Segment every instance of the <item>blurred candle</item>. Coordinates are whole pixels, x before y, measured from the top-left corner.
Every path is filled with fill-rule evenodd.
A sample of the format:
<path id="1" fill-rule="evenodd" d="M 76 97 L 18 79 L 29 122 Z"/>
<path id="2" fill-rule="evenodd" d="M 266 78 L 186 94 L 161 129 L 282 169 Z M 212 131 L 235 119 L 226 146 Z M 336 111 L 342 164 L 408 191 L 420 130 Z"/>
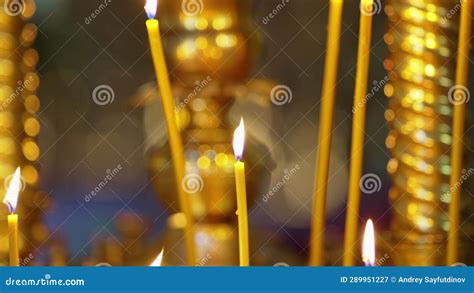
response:
<path id="1" fill-rule="evenodd" d="M 245 136 L 245 129 L 243 119 L 241 119 L 239 127 L 234 131 L 233 146 L 236 161 L 234 165 L 236 185 L 237 205 L 239 240 L 239 252 L 240 266 L 249 266 L 249 250 L 248 227 L 247 200 L 246 192 L 245 165 L 241 160 L 243 155 Z"/>
<path id="2" fill-rule="evenodd" d="M 180 185 L 185 175 L 185 164 L 183 144 L 176 120 L 175 113 L 175 106 L 170 82 L 161 40 L 160 33 L 159 21 L 154 19 L 157 9 L 157 0 L 147 0 L 145 8 L 148 18 L 146 24 L 149 38 L 150 48 L 158 84 L 160 91 L 162 104 L 167 125 L 170 146 L 174 169 L 181 212 L 185 215 L 186 221 L 184 238 L 185 237 L 187 256 L 187 262 L 189 266 L 194 266 L 195 262 L 194 229 L 194 223 L 188 197 Z"/>
<path id="3" fill-rule="evenodd" d="M 364 100 L 366 96 L 370 58 L 371 31 L 372 29 L 372 16 L 374 11 L 373 0 L 362 0 L 360 7 L 361 13 L 360 22 L 357 67 L 354 102 L 352 133 L 352 142 L 350 160 L 350 171 L 348 200 L 346 212 L 345 239 L 344 238 L 343 266 L 354 266 L 355 262 L 355 247 L 357 240 L 357 236 L 360 201 L 360 192 L 359 183 L 361 176 L 363 159 L 365 126 L 366 104 Z"/>
<path id="4" fill-rule="evenodd" d="M 17 168 L 11 181 L 6 195 L 3 202 L 6 204 L 10 213 L 7 218 L 8 222 L 9 240 L 9 254 L 10 266 L 19 266 L 19 252 L 18 229 L 18 216 L 16 213 L 17 204 L 21 185 L 20 177 L 21 178 L 20 172 L 20 168 Z"/>
<path id="5" fill-rule="evenodd" d="M 340 44 L 340 36 L 342 17 L 343 0 L 330 0 L 328 32 L 326 50 L 326 56 L 323 80 L 322 98 L 320 116 L 318 146 L 317 169 L 314 182 L 314 200 L 311 235 L 310 242 L 310 265 L 315 266 L 320 266 L 324 264 L 323 256 L 324 244 L 324 238 L 325 216 L 328 174 L 329 171 L 334 109 L 336 85 Z"/>
<path id="6" fill-rule="evenodd" d="M 376 257 L 375 250 L 375 236 L 374 227 L 373 223 L 371 219 L 369 219 L 366 224 L 366 226 L 364 234 L 362 250 L 362 258 L 365 265 L 366 266 L 375 266 Z"/>
<path id="7" fill-rule="evenodd" d="M 468 0 L 462 0 L 459 36 L 457 57 L 456 84 L 451 98 L 454 102 L 453 127 L 453 140 L 451 152 L 451 162 L 452 166 L 451 171 L 450 182 L 451 200 L 449 208 L 449 221 L 447 265 L 451 265 L 458 262 L 458 258 L 460 221 L 460 204 L 461 188 L 456 187 L 461 180 L 463 160 L 463 140 L 465 124 L 466 108 L 469 93 L 467 88 L 468 78 L 471 33 L 472 23 L 472 1 Z"/>

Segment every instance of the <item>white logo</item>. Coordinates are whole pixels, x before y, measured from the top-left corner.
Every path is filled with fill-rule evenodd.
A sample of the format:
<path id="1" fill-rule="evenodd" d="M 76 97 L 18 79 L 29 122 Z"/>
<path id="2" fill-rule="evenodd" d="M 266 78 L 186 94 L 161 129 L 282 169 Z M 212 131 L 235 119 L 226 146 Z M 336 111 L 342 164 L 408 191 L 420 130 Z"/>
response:
<path id="1" fill-rule="evenodd" d="M 359 186 L 362 192 L 366 194 L 372 194 L 381 190 L 382 184 L 381 180 L 378 175 L 371 173 L 369 173 L 365 175 L 360 179 Z"/>
<path id="2" fill-rule="evenodd" d="M 202 0 L 183 0 L 182 3 L 182 10 L 186 15 L 191 16 L 196 16 L 202 13 L 204 8 L 204 5 Z"/>
<path id="3" fill-rule="evenodd" d="M 5 0 L 4 5 L 4 9 L 6 14 L 10 16 L 17 16 L 23 13 L 26 7 L 25 1 L 23 0 Z"/>
<path id="4" fill-rule="evenodd" d="M 273 265 L 275 267 L 289 267 L 290 265 L 284 262 L 280 262 Z"/>
<path id="5" fill-rule="evenodd" d="M 185 192 L 189 194 L 193 194 L 201 192 L 203 190 L 204 184 L 202 177 L 197 174 L 188 174 L 183 178 L 182 183 L 182 187 Z"/>
<path id="6" fill-rule="evenodd" d="M 279 85 L 274 87 L 271 91 L 270 95 L 272 103 L 278 106 L 291 103 L 293 96 L 291 89 L 288 86 L 284 85 Z"/>
<path id="7" fill-rule="evenodd" d="M 372 16 L 381 12 L 382 8 L 382 5 L 380 0 L 374 0 L 374 2 L 372 3 L 365 1 L 361 1 L 360 6 L 361 15 L 362 14 L 368 16 Z"/>
<path id="8" fill-rule="evenodd" d="M 114 90 L 109 86 L 107 85 L 98 85 L 94 90 L 92 96 L 94 102 L 98 105 L 102 106 L 113 103 L 115 96 Z"/>
<path id="9" fill-rule="evenodd" d="M 468 103 L 470 99 L 470 93 L 468 89 L 464 86 L 460 85 L 456 85 L 456 86 L 451 87 L 448 93 L 448 98 L 450 102 L 454 105 L 460 105 L 466 103 Z"/>
<path id="10" fill-rule="evenodd" d="M 4 189 L 7 190 L 9 189 L 12 178 L 13 180 L 14 174 L 15 173 L 8 175 L 4 180 Z M 21 177 L 20 175 L 20 191 L 24 191 L 26 187 L 26 182 L 22 175 Z"/>

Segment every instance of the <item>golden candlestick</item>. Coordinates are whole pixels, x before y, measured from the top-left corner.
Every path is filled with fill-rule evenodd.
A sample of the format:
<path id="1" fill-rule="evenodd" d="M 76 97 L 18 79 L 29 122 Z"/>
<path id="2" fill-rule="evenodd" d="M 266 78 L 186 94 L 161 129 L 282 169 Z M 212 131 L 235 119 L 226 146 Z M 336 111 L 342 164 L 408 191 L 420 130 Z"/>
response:
<path id="1" fill-rule="evenodd" d="M 389 99 L 389 107 L 385 114 L 390 126 L 390 130 L 386 144 L 392 156 L 387 168 L 391 176 L 393 185 L 390 191 L 390 197 L 393 207 L 391 231 L 395 265 L 445 265 L 445 258 L 443 246 L 446 241 L 449 224 L 447 211 L 451 196 L 449 182 L 451 171 L 450 148 L 452 144 L 452 125 L 453 105 L 449 93 L 455 85 L 455 58 L 451 58 L 457 50 L 458 13 L 446 14 L 459 2 L 430 0 L 421 1 L 407 0 L 391 0 L 385 9 L 389 18 L 390 29 L 384 38 L 389 47 L 390 55 L 385 62 L 385 67 L 389 72 L 390 82 L 385 88 L 385 92 Z M 471 205 L 466 200 L 465 209 Z M 456 230 L 461 227 L 451 227 Z"/>
<path id="2" fill-rule="evenodd" d="M 185 162 L 185 176 L 181 182 L 175 182 L 170 162 L 171 154 L 167 145 L 166 133 L 161 131 L 159 116 L 162 109 L 152 85 L 147 85 L 141 88 L 132 102 L 134 106 L 143 104 L 145 111 L 145 130 L 147 137 L 147 152 L 150 157 L 149 168 L 154 187 L 160 199 L 170 211 L 177 211 L 175 185 L 179 184 L 185 189 L 190 201 L 195 222 L 195 236 L 198 265 L 239 265 L 237 227 L 235 213 L 237 209 L 234 167 L 235 158 L 232 149 L 232 135 L 235 125 L 229 118 L 229 112 L 234 100 L 248 101 L 259 107 L 270 107 L 270 93 L 274 84 L 266 81 L 257 79 L 247 80 L 259 48 L 259 38 L 251 24 L 249 1 L 233 0 L 205 0 L 195 13 L 184 9 L 180 1 L 162 0 L 160 4 L 160 22 L 163 33 L 163 45 L 167 60 L 175 102 L 175 113 L 183 139 Z M 252 203 L 254 197 L 258 196 L 260 188 L 267 183 L 270 175 L 264 166 L 271 158 L 261 161 L 266 149 L 249 135 L 246 150 L 247 181 L 248 203 Z M 182 247 L 175 242 L 181 240 L 184 226 L 183 215 L 177 212 L 168 218 L 168 228 L 165 238 L 166 255 L 163 261 L 168 265 L 182 264 L 182 260 L 173 255 L 182 255 Z"/>

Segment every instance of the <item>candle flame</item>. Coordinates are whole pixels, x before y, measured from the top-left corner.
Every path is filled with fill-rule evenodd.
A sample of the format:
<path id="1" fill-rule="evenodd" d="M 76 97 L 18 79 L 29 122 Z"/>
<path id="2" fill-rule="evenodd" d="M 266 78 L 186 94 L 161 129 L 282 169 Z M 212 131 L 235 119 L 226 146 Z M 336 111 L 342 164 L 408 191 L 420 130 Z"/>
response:
<path id="1" fill-rule="evenodd" d="M 153 267 L 159 267 L 161 266 L 164 250 L 165 249 L 162 249 L 158 256 L 156 258 L 152 263 L 150 266 Z"/>
<path id="2" fill-rule="evenodd" d="M 366 266 L 375 266 L 375 235 L 373 222 L 370 218 L 367 222 L 364 234 L 363 243 L 362 257 L 364 262 Z"/>
<path id="3" fill-rule="evenodd" d="M 244 148 L 245 136 L 245 127 L 244 122 L 242 117 L 239 126 L 235 129 L 234 133 L 233 144 L 234 154 L 237 160 L 241 160 L 242 158 Z"/>
<path id="4" fill-rule="evenodd" d="M 149 19 L 154 19 L 155 17 L 157 12 L 158 0 L 147 0 L 146 3 L 145 8 L 144 6 L 147 15 Z"/>
<path id="5" fill-rule="evenodd" d="M 10 182 L 8 190 L 6 195 L 3 201 L 8 207 L 10 213 L 15 213 L 17 206 L 18 199 L 20 188 L 21 190 L 21 181 L 20 168 L 19 166 L 16 170 L 12 179 Z"/>

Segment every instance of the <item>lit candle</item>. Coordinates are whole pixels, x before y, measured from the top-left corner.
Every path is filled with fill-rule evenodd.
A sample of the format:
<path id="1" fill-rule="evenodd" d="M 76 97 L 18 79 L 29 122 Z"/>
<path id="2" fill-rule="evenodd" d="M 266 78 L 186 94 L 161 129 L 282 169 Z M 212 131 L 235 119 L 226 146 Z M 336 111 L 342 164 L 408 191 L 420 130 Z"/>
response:
<path id="1" fill-rule="evenodd" d="M 349 186 L 345 231 L 343 265 L 346 266 L 353 266 L 355 262 L 355 249 L 354 245 L 357 240 L 357 234 L 360 200 L 360 192 L 359 183 L 362 171 L 364 138 L 366 108 L 364 100 L 366 96 L 370 58 L 370 50 L 372 23 L 373 0 L 362 0 L 361 5 L 361 10 L 359 36 L 357 66 L 354 103 L 355 110 L 353 117 L 351 154 Z"/>
<path id="2" fill-rule="evenodd" d="M 320 125 L 319 129 L 317 169 L 314 182 L 314 201 L 311 236 L 310 265 L 315 266 L 323 266 L 324 234 L 326 199 L 328 175 L 330 159 L 335 97 L 338 63 L 340 44 L 340 36 L 342 17 L 343 0 L 330 0 L 329 16 L 328 33 L 326 49 L 326 55 L 320 117 Z"/>
<path id="3" fill-rule="evenodd" d="M 175 106 L 173 96 L 161 40 L 160 33 L 159 21 L 155 19 L 157 8 L 157 0 L 147 0 L 145 8 L 148 18 L 146 22 L 150 45 L 151 52 L 157 80 L 159 86 L 164 113 L 167 125 L 171 153 L 173 161 L 180 207 L 181 211 L 186 216 L 185 237 L 187 256 L 187 261 L 189 266 L 194 266 L 195 260 L 194 231 L 194 223 L 188 197 L 180 185 L 185 175 L 185 167 L 184 150 L 182 141 L 176 120 L 175 113 Z"/>
<path id="4" fill-rule="evenodd" d="M 236 160 L 234 165 L 236 185 L 237 203 L 238 226 L 239 238 L 239 252 L 240 266 L 249 266 L 249 251 L 248 228 L 247 199 L 246 194 L 245 165 L 241 160 L 243 155 L 245 136 L 245 129 L 243 119 L 241 119 L 239 127 L 234 131 L 233 147 Z"/>
<path id="5" fill-rule="evenodd" d="M 17 204 L 20 190 L 21 186 L 20 177 L 20 168 L 17 168 L 11 181 L 6 195 L 3 201 L 7 206 L 10 213 L 7 218 L 8 219 L 9 243 L 9 248 L 10 266 L 19 266 L 19 257 L 18 224 L 18 216 L 16 213 Z"/>
<path id="6" fill-rule="evenodd" d="M 161 265 L 164 251 L 164 247 L 156 258 L 152 263 L 150 266 L 153 267 L 160 267 Z"/>
<path id="7" fill-rule="evenodd" d="M 373 223 L 371 219 L 369 219 L 366 224 L 366 226 L 364 234 L 362 250 L 362 258 L 365 265 L 366 266 L 376 266 L 375 261 L 376 263 L 375 242 L 375 236 L 374 227 Z"/>
<path id="8" fill-rule="evenodd" d="M 459 216 L 460 202 L 460 195 L 461 189 L 455 187 L 461 180 L 461 173 L 463 162 L 463 138 L 464 134 L 467 97 L 468 92 L 462 92 L 461 87 L 466 87 L 468 82 L 468 77 L 472 20 L 472 1 L 468 0 L 463 0 L 461 3 L 461 13 L 459 35 L 457 59 L 456 84 L 457 90 L 451 94 L 461 96 L 461 100 L 457 101 L 454 106 L 453 121 L 453 138 L 451 154 L 451 173 L 450 180 L 451 200 L 449 208 L 449 220 L 450 226 L 448 234 L 448 242 L 447 265 L 451 265 L 458 261 L 458 251 L 460 215 Z M 451 98 L 456 101 L 456 97 Z"/>

